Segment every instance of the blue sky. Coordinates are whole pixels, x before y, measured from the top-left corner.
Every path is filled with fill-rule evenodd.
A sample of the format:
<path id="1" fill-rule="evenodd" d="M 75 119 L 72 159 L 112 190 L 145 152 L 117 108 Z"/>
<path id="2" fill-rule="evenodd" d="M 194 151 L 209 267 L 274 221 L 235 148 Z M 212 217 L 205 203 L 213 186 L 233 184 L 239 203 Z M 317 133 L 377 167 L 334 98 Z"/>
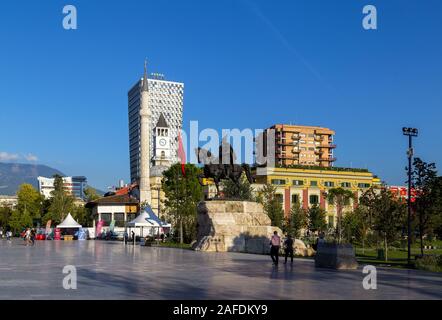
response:
<path id="1" fill-rule="evenodd" d="M 367 167 L 390 184 L 404 184 L 406 138 L 401 135 L 402 126 L 414 126 L 420 128 L 420 135 L 416 142 L 416 155 L 427 161 L 442 163 L 440 122 L 442 113 L 442 1 L 394 0 L 385 1 L 361 0 L 324 1 L 310 0 L 272 1 L 250 0 L 134 1 L 10 1 L 2 1 L 0 13 L 0 91 L 1 124 L 0 156 L 19 155 L 21 162 L 26 162 L 25 155 L 35 155 L 40 163 L 52 166 L 70 175 L 86 175 L 92 185 L 103 189 L 122 178 L 127 181 L 129 176 L 127 124 L 127 91 L 141 75 L 145 56 L 149 59 L 151 71 L 165 74 L 167 79 L 185 82 L 184 129 L 193 120 L 199 120 L 199 128 L 264 128 L 276 123 L 291 123 L 326 126 L 335 130 L 337 166 Z M 378 31 L 367 31 L 362 28 L 362 7 L 373 3 L 378 9 Z M 65 31 L 62 27 L 62 7 L 71 3 L 78 8 L 78 30 Z"/>

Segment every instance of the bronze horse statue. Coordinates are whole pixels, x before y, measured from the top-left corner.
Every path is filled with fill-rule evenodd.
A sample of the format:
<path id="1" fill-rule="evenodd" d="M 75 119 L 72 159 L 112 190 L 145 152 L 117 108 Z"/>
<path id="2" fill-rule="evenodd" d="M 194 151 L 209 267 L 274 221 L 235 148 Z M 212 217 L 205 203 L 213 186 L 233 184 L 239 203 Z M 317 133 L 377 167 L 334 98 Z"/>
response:
<path id="1" fill-rule="evenodd" d="M 254 179 L 251 172 L 250 166 L 247 164 L 234 164 L 235 157 L 233 149 L 229 143 L 224 144 L 219 147 L 219 158 L 213 157 L 210 151 L 200 148 L 196 148 L 198 163 L 203 164 L 203 173 L 198 176 L 200 184 L 203 185 L 202 178 L 212 178 L 215 184 L 217 191 L 217 198 L 220 194 L 219 185 L 222 180 L 229 179 L 235 183 L 239 187 L 242 174 L 244 172 L 249 183 L 253 183 Z M 224 153 L 226 148 L 228 146 L 228 154 Z"/>

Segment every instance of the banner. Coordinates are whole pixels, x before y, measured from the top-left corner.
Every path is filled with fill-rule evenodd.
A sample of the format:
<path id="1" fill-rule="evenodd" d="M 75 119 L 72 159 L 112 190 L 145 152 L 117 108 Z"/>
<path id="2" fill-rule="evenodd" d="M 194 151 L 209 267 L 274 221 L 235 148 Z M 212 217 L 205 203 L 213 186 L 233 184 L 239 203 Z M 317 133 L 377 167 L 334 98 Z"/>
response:
<path id="1" fill-rule="evenodd" d="M 104 222 L 105 221 L 101 220 L 97 223 L 96 230 L 96 236 L 99 236 L 101 234 L 103 226 L 104 226 Z"/>
<path id="2" fill-rule="evenodd" d="M 54 240 L 61 240 L 61 229 L 57 228 L 55 228 L 54 233 Z"/>
<path id="3" fill-rule="evenodd" d="M 51 226 L 52 220 L 48 220 L 46 226 L 45 231 L 46 235 L 50 235 L 51 231 Z"/>
<path id="4" fill-rule="evenodd" d="M 113 232 L 114 230 L 115 224 L 115 220 L 112 220 L 110 224 L 110 231 Z"/>

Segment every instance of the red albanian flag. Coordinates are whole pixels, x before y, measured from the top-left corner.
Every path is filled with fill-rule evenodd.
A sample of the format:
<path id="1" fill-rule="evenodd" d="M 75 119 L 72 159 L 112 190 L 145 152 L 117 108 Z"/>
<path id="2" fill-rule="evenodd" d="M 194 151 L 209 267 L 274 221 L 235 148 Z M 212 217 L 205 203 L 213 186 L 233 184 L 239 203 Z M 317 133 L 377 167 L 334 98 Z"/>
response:
<path id="1" fill-rule="evenodd" d="M 183 176 L 185 176 L 185 172 L 186 156 L 183 145 L 183 142 L 181 137 L 181 133 L 179 131 L 178 136 L 178 156 L 180 160 L 181 164 L 181 168 Z"/>

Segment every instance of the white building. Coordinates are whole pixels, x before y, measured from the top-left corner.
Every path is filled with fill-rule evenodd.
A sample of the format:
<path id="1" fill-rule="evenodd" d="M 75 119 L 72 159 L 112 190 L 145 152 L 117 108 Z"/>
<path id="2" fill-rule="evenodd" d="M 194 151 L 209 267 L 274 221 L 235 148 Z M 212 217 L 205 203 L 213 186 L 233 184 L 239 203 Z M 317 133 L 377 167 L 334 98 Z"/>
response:
<path id="1" fill-rule="evenodd" d="M 13 209 L 17 206 L 18 202 L 18 198 L 17 196 L 1 195 L 0 196 L 0 207 L 3 206 L 9 207 Z"/>
<path id="2" fill-rule="evenodd" d="M 134 219 L 139 209 L 138 204 L 138 200 L 134 198 L 127 194 L 122 195 L 117 195 L 105 197 L 100 198 L 94 201 L 87 203 L 85 206 L 92 209 L 92 214 L 96 223 L 99 221 L 104 221 L 104 226 L 107 227 L 115 220 L 115 227 L 124 227 L 126 223 Z"/>
<path id="3" fill-rule="evenodd" d="M 64 187 L 65 191 L 69 193 L 75 197 L 75 198 L 84 200 L 85 198 L 84 191 L 87 186 L 87 181 L 86 177 L 82 176 L 75 176 L 71 177 L 63 177 Z M 39 192 L 46 198 L 51 198 L 51 192 L 55 189 L 54 184 L 55 178 L 50 178 L 38 176 L 38 182 Z"/>
<path id="4" fill-rule="evenodd" d="M 158 150 L 164 151 L 165 158 L 170 158 L 170 163 L 178 162 L 177 156 L 178 144 L 177 139 L 178 133 L 182 126 L 183 104 L 184 84 L 178 82 L 166 81 L 162 75 L 151 75 L 148 81 L 148 91 L 150 115 L 150 131 L 149 144 L 150 166 L 154 165 L 151 160 L 155 160 L 158 165 Z M 140 102 L 143 79 L 141 79 L 132 87 L 128 93 L 128 109 L 129 131 L 130 166 L 131 182 L 138 182 L 140 175 Z M 167 128 L 162 128 L 161 133 L 167 132 L 167 139 L 155 139 L 159 133 L 156 129 L 158 123 L 163 123 L 167 122 Z M 165 121 L 159 121 L 162 114 Z M 156 141 L 165 145 L 155 145 Z"/>

